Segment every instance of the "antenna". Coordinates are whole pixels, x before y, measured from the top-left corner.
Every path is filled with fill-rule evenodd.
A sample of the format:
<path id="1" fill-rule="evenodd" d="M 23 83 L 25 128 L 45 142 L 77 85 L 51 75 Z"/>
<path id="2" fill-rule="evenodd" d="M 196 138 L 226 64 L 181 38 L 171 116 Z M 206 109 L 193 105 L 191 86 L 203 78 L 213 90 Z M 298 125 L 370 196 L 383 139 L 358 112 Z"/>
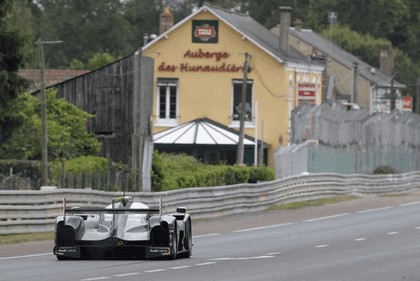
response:
<path id="1" fill-rule="evenodd" d="M 330 40 L 329 40 L 330 42 L 329 47 L 331 48 L 332 39 L 333 35 L 333 29 L 332 29 L 334 21 L 338 20 L 337 19 L 337 13 L 335 12 L 330 12 L 328 18 L 328 22 L 330 26 Z"/>

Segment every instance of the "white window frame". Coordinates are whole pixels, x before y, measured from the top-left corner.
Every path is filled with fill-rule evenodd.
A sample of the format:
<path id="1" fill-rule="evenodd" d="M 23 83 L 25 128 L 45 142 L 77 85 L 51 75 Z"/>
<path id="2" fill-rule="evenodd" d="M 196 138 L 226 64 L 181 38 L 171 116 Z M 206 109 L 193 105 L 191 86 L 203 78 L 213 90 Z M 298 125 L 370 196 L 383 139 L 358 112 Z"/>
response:
<path id="1" fill-rule="evenodd" d="M 157 78 L 156 97 L 156 125 L 161 126 L 174 126 L 178 125 L 179 107 L 179 84 L 178 79 L 171 79 Z M 175 96 L 176 100 L 175 117 L 170 117 L 170 97 L 171 99 L 170 90 L 171 87 L 176 87 L 176 91 Z M 166 87 L 165 100 L 165 117 L 163 118 L 160 117 L 160 113 L 161 97 L 160 93 L 161 87 Z"/>
<path id="2" fill-rule="evenodd" d="M 240 126 L 240 120 L 234 120 L 235 109 L 233 108 L 235 107 L 234 102 L 234 84 L 238 84 L 242 85 L 243 81 L 244 80 L 234 79 L 236 80 L 232 80 L 231 101 L 231 123 L 228 127 L 235 128 L 239 128 Z M 249 128 L 253 128 L 254 126 L 254 110 L 253 106 L 254 86 L 253 80 L 247 80 L 247 89 L 250 85 L 251 87 L 251 102 L 250 106 L 251 114 L 251 119 L 249 120 L 245 120 L 245 127 Z"/>

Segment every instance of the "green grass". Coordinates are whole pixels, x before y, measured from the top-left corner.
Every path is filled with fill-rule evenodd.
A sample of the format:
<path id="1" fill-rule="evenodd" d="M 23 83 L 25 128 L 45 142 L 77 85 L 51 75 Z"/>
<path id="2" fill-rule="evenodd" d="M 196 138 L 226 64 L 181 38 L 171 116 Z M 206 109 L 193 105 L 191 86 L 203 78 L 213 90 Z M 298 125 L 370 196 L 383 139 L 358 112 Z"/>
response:
<path id="1" fill-rule="evenodd" d="M 36 233 L 18 234 L 14 234 L 0 235 L 0 245 L 12 244 L 19 243 L 38 241 L 53 240 L 54 238 L 54 233 L 52 232 L 43 232 L 41 233 Z"/>
<path id="2" fill-rule="evenodd" d="M 336 196 L 328 198 L 319 199 L 304 201 L 288 203 L 284 204 L 274 205 L 269 208 L 270 211 L 285 210 L 291 210 L 309 207 L 323 206 L 323 205 L 342 202 L 352 200 L 358 199 L 359 197 L 358 196 L 350 195 L 338 195 L 340 196 Z"/>

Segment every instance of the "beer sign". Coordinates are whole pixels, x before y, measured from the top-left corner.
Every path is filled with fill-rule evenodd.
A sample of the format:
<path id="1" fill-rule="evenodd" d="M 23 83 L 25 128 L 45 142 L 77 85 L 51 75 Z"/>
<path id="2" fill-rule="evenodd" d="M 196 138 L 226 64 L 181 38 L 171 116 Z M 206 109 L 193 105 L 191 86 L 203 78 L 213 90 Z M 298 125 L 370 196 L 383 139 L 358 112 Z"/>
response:
<path id="1" fill-rule="evenodd" d="M 192 43 L 218 43 L 218 21 L 216 20 L 193 20 L 192 23 Z"/>

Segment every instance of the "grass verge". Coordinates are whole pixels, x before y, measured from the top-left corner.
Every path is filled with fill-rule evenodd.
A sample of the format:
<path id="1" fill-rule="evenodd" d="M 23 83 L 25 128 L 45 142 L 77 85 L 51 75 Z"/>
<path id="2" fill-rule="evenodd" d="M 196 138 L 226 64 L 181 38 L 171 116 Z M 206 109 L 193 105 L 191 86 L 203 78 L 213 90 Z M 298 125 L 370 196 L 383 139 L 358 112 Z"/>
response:
<path id="1" fill-rule="evenodd" d="M 328 204 L 337 203 L 345 201 L 354 200 L 359 198 L 358 196 L 352 195 L 341 195 L 337 196 L 334 196 L 334 197 L 318 199 L 305 201 L 294 202 L 276 205 L 272 206 L 268 209 L 272 211 L 285 210 L 291 210 L 309 207 L 313 207 L 320 206 Z"/>
<path id="2" fill-rule="evenodd" d="M 36 233 L 18 234 L 14 234 L 0 235 L 0 245 L 12 244 L 19 243 L 29 242 L 38 241 L 53 240 L 54 238 L 54 232 L 43 232 L 41 233 Z"/>

